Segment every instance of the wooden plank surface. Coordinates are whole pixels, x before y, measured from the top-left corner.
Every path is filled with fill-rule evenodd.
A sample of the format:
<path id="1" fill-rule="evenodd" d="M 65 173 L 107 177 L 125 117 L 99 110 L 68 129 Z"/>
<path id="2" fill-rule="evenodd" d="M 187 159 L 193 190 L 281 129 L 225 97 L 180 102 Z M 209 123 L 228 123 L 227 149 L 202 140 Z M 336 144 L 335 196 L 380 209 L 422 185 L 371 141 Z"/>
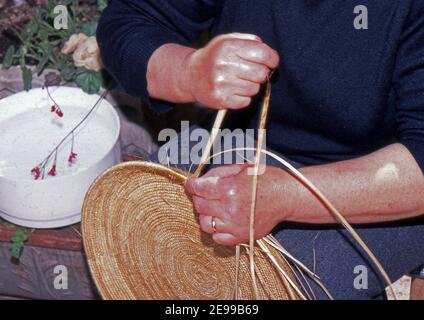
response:
<path id="1" fill-rule="evenodd" d="M 25 245 L 27 245 L 39 247 L 52 248 L 63 250 L 82 251 L 83 249 L 82 240 L 80 230 L 80 223 L 72 226 L 64 228 L 56 229 L 37 229 L 32 231 L 28 241 Z M 17 228 L 8 228 L 5 226 L 0 224 L 0 242 L 9 242 L 12 235 L 16 232 Z"/>

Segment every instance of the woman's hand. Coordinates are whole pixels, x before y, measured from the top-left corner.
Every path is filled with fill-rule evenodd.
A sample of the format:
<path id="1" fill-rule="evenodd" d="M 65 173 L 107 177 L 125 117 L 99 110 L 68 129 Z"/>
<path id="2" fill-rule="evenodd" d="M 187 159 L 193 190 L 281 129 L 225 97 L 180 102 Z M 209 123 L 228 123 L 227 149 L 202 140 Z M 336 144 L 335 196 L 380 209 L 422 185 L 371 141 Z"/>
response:
<path id="1" fill-rule="evenodd" d="M 204 232 L 212 234 L 215 242 L 222 245 L 235 245 L 249 241 L 249 225 L 252 185 L 252 176 L 247 173 L 249 165 L 230 165 L 216 168 L 211 170 L 201 178 L 189 178 L 186 183 L 186 189 L 192 196 L 195 209 L 199 216 L 201 228 Z M 288 218 L 290 211 L 290 197 L 287 191 L 287 173 L 280 169 L 268 166 L 263 174 L 258 177 L 258 190 L 255 215 L 255 239 L 259 239 L 269 234 L 276 225 Z M 216 225 L 216 233 L 213 229 L 212 217 Z"/>
<path id="2" fill-rule="evenodd" d="M 245 107 L 249 105 L 251 101 L 251 97 L 256 95 L 260 89 L 260 84 L 266 81 L 270 70 L 277 67 L 279 63 L 279 58 L 278 53 L 267 45 L 258 37 L 254 35 L 234 33 L 219 36 L 215 38 L 205 47 L 194 52 L 189 58 L 188 63 L 189 77 L 191 81 L 191 93 L 196 101 L 208 107 L 216 109 L 237 109 Z"/>
<path id="3" fill-rule="evenodd" d="M 259 92 L 261 84 L 267 79 L 270 69 L 276 68 L 280 62 L 277 52 L 264 43 L 258 36 L 248 34 L 232 33 L 219 36 L 210 41 L 205 47 L 197 50 L 175 44 L 166 44 L 155 51 L 149 61 L 147 73 L 148 91 L 151 97 L 178 103 L 185 103 L 196 102 L 213 109 L 240 109 L 249 105 L 253 96 Z"/>

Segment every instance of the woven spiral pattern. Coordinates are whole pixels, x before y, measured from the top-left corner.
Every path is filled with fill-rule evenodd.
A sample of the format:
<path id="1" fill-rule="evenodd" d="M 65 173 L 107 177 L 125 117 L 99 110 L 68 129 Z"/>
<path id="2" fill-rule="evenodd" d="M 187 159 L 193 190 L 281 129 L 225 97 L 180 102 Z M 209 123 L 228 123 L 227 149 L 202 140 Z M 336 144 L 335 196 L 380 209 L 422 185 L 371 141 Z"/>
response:
<path id="1" fill-rule="evenodd" d="M 82 229 L 85 249 L 92 275 L 103 298 L 108 299 L 234 299 L 235 263 L 235 248 L 218 246 L 213 242 L 211 236 L 200 231 L 197 216 L 193 210 L 192 203 L 183 186 L 186 176 L 182 172 L 155 164 L 142 162 L 131 162 L 118 165 L 108 170 L 95 181 L 86 195 L 82 212 Z M 286 288 L 283 285 L 280 276 L 264 253 L 258 247 L 255 253 L 260 299 L 288 299 Z M 239 278 L 239 294 L 241 299 L 255 299 L 248 266 L 248 255 L 242 250 Z M 279 254 L 271 250 L 277 258 Z"/>

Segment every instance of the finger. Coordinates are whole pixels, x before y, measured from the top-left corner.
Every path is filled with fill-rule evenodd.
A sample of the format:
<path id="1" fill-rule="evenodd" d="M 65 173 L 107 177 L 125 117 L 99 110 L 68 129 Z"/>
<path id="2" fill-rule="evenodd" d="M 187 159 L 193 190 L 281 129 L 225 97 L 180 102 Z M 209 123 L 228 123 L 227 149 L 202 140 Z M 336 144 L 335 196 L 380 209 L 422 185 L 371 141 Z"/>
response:
<path id="1" fill-rule="evenodd" d="M 199 196 L 206 199 L 220 199 L 220 194 L 217 188 L 219 177 L 214 177 L 202 177 L 198 178 L 192 177 L 188 179 L 185 184 L 186 189 L 190 194 Z"/>
<path id="2" fill-rule="evenodd" d="M 270 70 L 268 67 L 262 64 L 255 63 L 247 61 L 245 61 L 236 65 L 237 69 L 235 75 L 240 79 L 260 84 L 266 81 L 268 77 Z"/>
<path id="3" fill-rule="evenodd" d="M 251 101 L 251 99 L 250 97 L 246 97 L 233 94 L 235 95 L 231 95 L 225 102 L 225 108 L 228 109 L 233 109 L 235 110 L 244 108 L 250 105 Z"/>
<path id="4" fill-rule="evenodd" d="M 207 233 L 212 234 L 218 232 L 227 232 L 228 228 L 222 220 L 218 218 L 214 217 L 201 215 L 200 217 L 199 215 L 199 221 L 202 232 L 203 231 Z M 212 221 L 215 221 L 215 229 L 217 230 L 214 230 Z"/>
<path id="5" fill-rule="evenodd" d="M 240 47 L 237 51 L 237 55 L 241 58 L 248 61 L 265 65 L 273 69 L 277 67 L 279 63 L 279 57 L 278 53 L 267 45 L 263 43 L 255 43 L 249 42 L 251 43 L 245 41 Z"/>
<path id="6" fill-rule="evenodd" d="M 212 236 L 216 244 L 227 246 L 234 246 L 239 244 L 240 242 L 234 235 L 227 233 L 214 233 Z"/>
<path id="7" fill-rule="evenodd" d="M 253 82 L 240 79 L 235 81 L 234 82 L 233 84 L 236 88 L 234 92 L 237 96 L 250 97 L 257 95 L 260 90 L 260 84 L 258 83 Z"/>
<path id="8" fill-rule="evenodd" d="M 196 212 L 200 215 L 205 215 L 209 216 L 218 217 L 222 219 L 226 218 L 225 212 L 220 204 L 220 201 L 216 200 L 211 200 L 202 198 L 197 196 L 193 196 L 192 201 L 193 199 L 193 204 Z"/>

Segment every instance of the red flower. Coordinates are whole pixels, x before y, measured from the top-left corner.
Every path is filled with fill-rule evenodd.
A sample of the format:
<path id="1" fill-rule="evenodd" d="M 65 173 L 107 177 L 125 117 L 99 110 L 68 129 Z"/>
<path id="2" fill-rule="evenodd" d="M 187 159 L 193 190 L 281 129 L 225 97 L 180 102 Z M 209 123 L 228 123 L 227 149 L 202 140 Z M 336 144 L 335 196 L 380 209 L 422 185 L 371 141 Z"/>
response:
<path id="1" fill-rule="evenodd" d="M 56 111 L 56 107 L 57 106 L 53 105 L 51 107 L 51 112 L 55 112 Z"/>
<path id="2" fill-rule="evenodd" d="M 32 174 L 35 180 L 39 179 L 40 175 L 41 175 L 41 171 L 40 167 L 36 166 L 38 167 L 34 167 L 31 171 L 31 175 Z"/>
<path id="3" fill-rule="evenodd" d="M 63 112 L 59 109 L 57 109 L 56 112 L 57 116 L 61 117 L 59 118 L 63 117 Z"/>
<path id="4" fill-rule="evenodd" d="M 68 162 L 70 163 L 74 163 L 74 161 L 75 161 L 77 157 L 77 153 L 71 152 L 68 158 Z"/>
<path id="5" fill-rule="evenodd" d="M 48 173 L 49 176 L 56 176 L 56 165 L 53 165 Z"/>

